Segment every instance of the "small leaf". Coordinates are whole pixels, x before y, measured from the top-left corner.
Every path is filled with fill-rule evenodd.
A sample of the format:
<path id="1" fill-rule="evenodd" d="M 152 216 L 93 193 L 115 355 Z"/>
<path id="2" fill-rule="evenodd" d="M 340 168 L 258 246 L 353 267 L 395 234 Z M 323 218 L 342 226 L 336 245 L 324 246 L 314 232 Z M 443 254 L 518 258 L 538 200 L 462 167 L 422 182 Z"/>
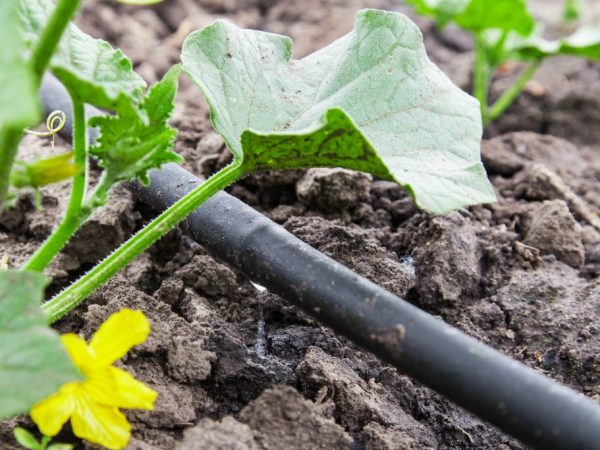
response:
<path id="1" fill-rule="evenodd" d="M 93 38 L 80 30 L 71 23 L 67 28 L 49 65 L 53 72 L 69 90 L 74 95 L 81 101 L 114 111 L 123 112 L 131 111 L 133 105 L 142 95 L 146 85 L 142 78 L 133 71 L 131 61 L 119 50 L 115 50 L 107 42 Z M 52 0 L 21 0 L 21 22 L 31 48 L 37 42 L 54 8 Z"/>
<path id="2" fill-rule="evenodd" d="M 421 33 L 411 21 L 402 14 L 366 9 L 358 14 L 354 31 L 325 48 L 301 60 L 291 60 L 292 44 L 287 37 L 251 30 L 242 30 L 229 23 L 220 21 L 189 36 L 184 44 L 182 56 L 184 70 L 197 83 L 209 103 L 213 124 L 237 159 L 242 160 L 246 170 L 322 166 L 337 166 L 370 172 L 403 185 L 415 198 L 418 206 L 435 213 L 444 213 L 467 205 L 494 201 L 495 197 L 480 160 L 481 120 L 477 102 L 453 84 L 426 56 Z"/>
<path id="3" fill-rule="evenodd" d="M 80 379 L 80 375 L 65 352 L 56 333 L 46 325 L 46 318 L 40 307 L 44 289 L 48 281 L 46 277 L 38 273 L 28 272 L 4 271 L 0 273 L 0 399 L 0 418 L 28 412 L 33 405 L 55 391 L 64 383 Z"/>
<path id="4" fill-rule="evenodd" d="M 90 153 L 98 158 L 101 166 L 106 169 L 106 176 L 114 183 L 138 178 L 143 183 L 148 183 L 148 171 L 170 162 L 181 162 L 182 158 L 171 150 L 177 133 L 175 129 L 169 127 L 168 122 L 174 107 L 174 99 L 177 91 L 180 72 L 180 66 L 174 66 L 165 76 L 149 90 L 140 105 L 140 113 L 135 115 L 123 114 L 112 117 L 107 116 L 91 118 L 90 125 L 100 128 L 100 136 L 94 146 L 90 148 Z M 147 122 L 143 121 L 140 116 L 147 117 Z"/>
<path id="5" fill-rule="evenodd" d="M 81 171 L 81 168 L 72 161 L 73 152 L 69 151 L 46 158 L 43 158 L 33 162 L 17 161 L 11 174 L 11 183 L 14 187 L 19 188 L 29 187 L 36 188 L 63 181 L 72 177 Z"/>
<path id="6" fill-rule="evenodd" d="M 39 107 L 34 73 L 30 63 L 23 58 L 26 48 L 25 40 L 19 27 L 18 7 L 21 0 L 0 0 L 0 87 L 0 128 L 7 126 L 25 127 L 37 121 L 41 112 Z"/>
<path id="7" fill-rule="evenodd" d="M 47 450 L 73 450 L 74 448 L 74 446 L 70 444 L 60 443 L 55 443 L 57 444 L 53 444 L 48 447 L 47 446 Z"/>
<path id="8" fill-rule="evenodd" d="M 40 444 L 34 436 L 34 435 L 27 430 L 21 427 L 16 427 L 13 431 L 14 436 L 17 442 L 24 448 L 32 450 L 36 450 L 40 448 Z"/>
<path id="9" fill-rule="evenodd" d="M 409 4 L 413 5 L 418 13 L 431 16 L 441 25 L 451 21 L 468 30 L 478 32 L 488 29 L 499 29 L 505 31 L 515 31 L 522 35 L 527 35 L 532 32 L 535 22 L 533 17 L 527 8 L 526 0 L 497 0 L 493 1 L 487 0 L 408 0 Z"/>

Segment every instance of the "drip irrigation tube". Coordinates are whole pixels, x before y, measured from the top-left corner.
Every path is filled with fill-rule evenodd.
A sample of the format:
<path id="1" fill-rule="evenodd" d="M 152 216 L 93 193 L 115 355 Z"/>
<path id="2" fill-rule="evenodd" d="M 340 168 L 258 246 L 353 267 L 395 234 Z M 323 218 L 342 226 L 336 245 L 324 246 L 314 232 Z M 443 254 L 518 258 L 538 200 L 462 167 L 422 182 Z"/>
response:
<path id="1" fill-rule="evenodd" d="M 182 229 L 210 252 L 258 283 L 309 313 L 323 323 L 407 374 L 523 442 L 539 449 L 600 449 L 600 405 L 457 330 L 357 274 L 311 247 L 236 198 L 221 191 L 200 207 L 181 224 Z M 200 179 L 178 166 L 171 164 L 151 173 L 151 185 L 145 188 L 135 184 L 132 188 L 137 197 L 160 212 L 201 183 Z M 71 110 L 66 92 L 58 82 L 46 77 L 42 91 L 42 97 L 47 110 L 62 109 L 69 114 Z M 91 114 L 101 113 L 92 109 Z"/>

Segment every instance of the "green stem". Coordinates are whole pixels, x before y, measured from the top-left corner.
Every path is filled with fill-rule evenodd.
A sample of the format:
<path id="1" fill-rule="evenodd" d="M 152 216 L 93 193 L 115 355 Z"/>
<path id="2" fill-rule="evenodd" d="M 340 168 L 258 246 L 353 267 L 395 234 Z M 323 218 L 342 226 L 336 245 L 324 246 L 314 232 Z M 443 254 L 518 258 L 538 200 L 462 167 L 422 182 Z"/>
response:
<path id="1" fill-rule="evenodd" d="M 486 122 L 488 114 L 488 108 L 487 101 L 489 88 L 492 76 L 492 68 L 487 56 L 485 43 L 482 37 L 476 34 L 475 39 L 475 59 L 473 85 L 473 95 L 479 100 L 481 113 L 483 122 Z"/>
<path id="2" fill-rule="evenodd" d="M 541 64 L 541 60 L 536 60 L 528 65 L 513 84 L 503 93 L 489 109 L 484 125 L 500 117 L 504 112 L 516 99 L 522 91 L 526 84 L 533 76 Z"/>
<path id="3" fill-rule="evenodd" d="M 23 130 L 18 127 L 11 127 L 1 128 L 0 126 L 0 208 L 1 208 L 7 195 L 10 185 L 10 175 L 18 149 L 18 147 L 23 135 Z"/>
<path id="4" fill-rule="evenodd" d="M 81 172 L 73 177 L 72 188 L 65 215 L 58 226 L 42 245 L 22 267 L 26 270 L 41 272 L 64 247 L 85 220 L 89 217 L 93 208 L 83 208 L 83 202 L 85 197 L 87 182 L 87 128 L 84 103 L 72 95 L 73 111 L 73 154 L 74 162 L 81 168 Z"/>
<path id="5" fill-rule="evenodd" d="M 37 45 L 33 52 L 32 59 L 33 68 L 40 81 L 49 63 L 51 58 L 66 28 L 79 8 L 82 0 L 59 0 L 41 35 Z"/>
<path id="6" fill-rule="evenodd" d="M 234 162 L 234 163 L 220 171 L 182 198 L 161 214 L 85 275 L 42 306 L 48 317 L 48 322 L 53 323 L 76 307 L 93 292 L 104 284 L 114 275 L 173 228 L 205 201 L 217 192 L 241 178 L 246 173 L 242 163 Z"/>
<path id="7" fill-rule="evenodd" d="M 37 76 L 38 86 L 41 81 L 43 75 L 67 26 L 79 7 L 82 0 L 59 0 L 47 24 L 42 33 L 32 56 L 32 66 L 34 71 Z M 0 207 L 4 204 L 10 184 L 10 175 L 21 139 L 23 135 L 23 130 L 19 127 L 11 127 L 1 131 L 0 136 Z"/>
<path id="8" fill-rule="evenodd" d="M 509 32 L 505 29 L 496 43 L 493 48 L 493 56 L 491 60 L 491 65 L 495 67 L 499 64 L 500 58 L 504 57 L 503 56 L 505 43 L 508 37 Z"/>
<path id="9" fill-rule="evenodd" d="M 581 14 L 581 6 L 579 0 L 566 0 L 565 3 L 562 16 L 563 22 L 568 24 L 572 22 L 576 21 L 580 18 Z"/>

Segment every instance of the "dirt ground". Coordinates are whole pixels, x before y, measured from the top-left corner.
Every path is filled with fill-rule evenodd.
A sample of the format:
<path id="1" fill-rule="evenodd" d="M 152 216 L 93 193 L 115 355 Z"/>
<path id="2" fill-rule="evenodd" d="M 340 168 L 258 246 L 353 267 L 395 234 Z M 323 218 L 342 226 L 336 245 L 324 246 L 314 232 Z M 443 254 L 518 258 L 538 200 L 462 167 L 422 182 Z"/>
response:
<path id="1" fill-rule="evenodd" d="M 345 170 L 318 169 L 255 175 L 230 188 L 230 192 L 281 224 L 306 242 L 398 295 L 524 363 L 600 401 L 600 220 L 596 215 L 600 208 L 600 65 L 573 58 L 549 59 L 505 117 L 488 128 L 482 147 L 483 159 L 498 196 L 498 203 L 466 209 L 438 218 L 418 211 L 399 186 Z M 363 351 L 271 293 L 258 291 L 247 279 L 217 261 L 180 232 L 173 232 L 57 325 L 61 331 L 76 331 L 88 337 L 107 316 L 125 306 L 144 311 L 153 323 L 150 339 L 124 359 L 123 366 L 159 392 L 155 412 L 127 412 L 135 431 L 128 449 L 232 450 L 335 449 L 395 450 L 418 449 L 520 449 L 524 446 Z M 180 44 L 189 32 L 224 16 L 242 26 L 291 35 L 299 58 L 350 31 L 356 10 L 369 7 L 408 11 L 398 2 L 380 0 L 168 0 L 150 8 L 127 7 L 110 1 L 88 2 L 79 23 L 85 31 L 121 47 L 147 81 L 154 82 L 178 59 Z M 48 295 L 74 280 L 154 215 L 123 187 L 114 191 L 110 204 L 87 223 L 49 271 L 55 278 Z M 206 177 L 231 160 L 221 138 L 211 128 L 206 105 L 197 89 L 184 79 L 173 124 L 181 130 L 176 146 L 189 170 Z M 0 215 L 0 249 L 18 266 L 51 230 L 65 204 L 68 185 L 47 187 L 42 194 L 43 211 L 35 211 L 32 194 L 22 194 L 14 210 Z M 468 37 L 452 27 L 440 33 L 427 21 L 418 18 L 430 56 L 460 87 L 469 88 L 472 45 Z M 17 448 L 9 432 L 16 423 L 30 427 L 25 418 L 0 423 L 1 449 Z M 48 152 L 48 142 L 28 135 L 22 147 L 23 156 Z M 518 66 L 509 66 L 496 81 L 492 91 L 497 93 L 518 71 Z M 76 443 L 67 428 L 60 438 Z M 551 18 L 551 8 L 540 9 Z"/>

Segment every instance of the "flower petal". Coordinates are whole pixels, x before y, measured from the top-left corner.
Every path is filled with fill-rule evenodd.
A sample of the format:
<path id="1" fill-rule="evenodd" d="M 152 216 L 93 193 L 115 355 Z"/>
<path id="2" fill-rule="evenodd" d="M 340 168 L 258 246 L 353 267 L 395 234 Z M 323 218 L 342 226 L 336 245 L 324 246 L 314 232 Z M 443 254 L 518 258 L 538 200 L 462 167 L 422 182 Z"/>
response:
<path id="1" fill-rule="evenodd" d="M 122 408 L 132 409 L 137 408 L 151 410 L 154 408 L 154 403 L 157 393 L 135 378 L 127 372 L 121 369 L 110 366 L 96 369 L 92 375 L 87 379 L 83 385 L 86 392 L 94 401 L 100 404 Z"/>
<path id="2" fill-rule="evenodd" d="M 119 388 L 110 366 L 102 366 L 94 369 L 88 376 L 83 384 L 83 388 L 94 402 L 108 406 L 112 406 L 119 407 L 118 402 L 115 401 L 115 395 Z"/>
<path id="3" fill-rule="evenodd" d="M 128 309 L 124 309 L 113 314 L 103 323 L 95 334 L 90 342 L 90 348 L 96 353 L 96 363 L 101 364 L 110 365 L 123 356 L 134 346 L 139 344 L 145 341 L 150 331 L 150 323 L 141 311 L 135 311 Z"/>
<path id="4" fill-rule="evenodd" d="M 70 389 L 65 389 L 66 384 L 60 391 L 41 401 L 34 405 L 30 413 L 32 419 L 43 435 L 54 436 L 58 433 L 71 416 L 75 408 L 75 400 Z"/>
<path id="5" fill-rule="evenodd" d="M 112 366 L 110 369 L 117 383 L 118 389 L 115 393 L 114 398 L 120 408 L 124 408 L 131 409 L 136 408 L 150 410 L 154 410 L 154 403 L 157 396 L 157 392 L 153 390 L 124 370 Z"/>
<path id="6" fill-rule="evenodd" d="M 90 442 L 98 444 L 112 450 L 119 450 L 124 448 L 128 444 L 131 434 L 131 427 L 126 418 L 116 407 L 106 406 L 95 403 L 90 396 L 82 392 L 82 395 L 77 396 L 76 406 L 71 420 L 73 431 L 75 435 Z"/>
<path id="7" fill-rule="evenodd" d="M 93 355 L 85 340 L 78 335 L 72 333 L 68 333 L 61 336 L 61 341 L 65 349 L 76 366 L 83 371 L 91 365 L 93 360 Z"/>

